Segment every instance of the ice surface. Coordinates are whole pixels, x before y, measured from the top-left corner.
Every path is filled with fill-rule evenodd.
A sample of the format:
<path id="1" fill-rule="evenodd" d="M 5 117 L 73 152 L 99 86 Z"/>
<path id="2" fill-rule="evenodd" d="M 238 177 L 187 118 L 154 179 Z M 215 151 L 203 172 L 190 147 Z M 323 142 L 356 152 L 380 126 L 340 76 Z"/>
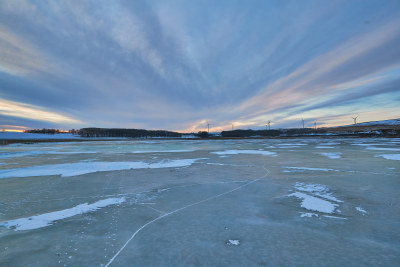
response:
<path id="1" fill-rule="evenodd" d="M 377 155 L 377 157 L 382 157 L 386 159 L 393 160 L 400 160 L 400 154 L 385 154 L 381 155 Z"/>
<path id="2" fill-rule="evenodd" d="M 19 157 L 28 157 L 40 155 L 57 155 L 79 154 L 93 154 L 97 152 L 85 151 L 75 151 L 77 152 L 69 151 L 48 151 L 34 150 L 32 151 L 25 151 L 10 153 L 6 153 L 0 154 L 0 159 L 12 158 Z"/>
<path id="3" fill-rule="evenodd" d="M 6 169 L 0 170 L 0 179 L 6 178 L 19 177 L 41 176 L 50 175 L 60 175 L 64 177 L 73 176 L 102 171 L 111 171 L 131 169 L 140 169 L 147 168 L 151 169 L 156 168 L 173 168 L 189 166 L 201 159 L 180 159 L 176 160 L 172 160 L 155 163 L 135 162 L 84 162 L 60 164 L 36 166 L 14 169 Z"/>
<path id="4" fill-rule="evenodd" d="M 323 215 L 323 217 L 336 219 L 347 220 L 347 218 L 335 216 L 329 215 Z"/>
<path id="5" fill-rule="evenodd" d="M 342 153 L 340 152 L 333 152 L 329 153 L 318 153 L 329 158 L 333 159 L 337 159 L 341 158 Z"/>
<path id="6" fill-rule="evenodd" d="M 32 151 L 44 151 L 41 155 L 12 157 L 0 166 L 0 175 L 15 177 L 11 172 L 27 172 L 23 175 L 39 175 L 32 178 L 0 179 L 0 261 L 2 266 L 108 266 L 198 266 L 291 266 L 295 265 L 306 266 L 367 266 L 371 265 L 397 266 L 400 261 L 400 230 L 398 226 L 400 210 L 397 161 L 386 160 L 378 154 L 400 155 L 382 151 L 366 150 L 366 147 L 400 148 L 400 139 L 372 138 L 287 138 L 283 139 L 225 140 L 140 140 L 26 144 L 0 146 L 0 154 L 15 155 Z M 116 204 L 90 211 L 88 207 L 76 208 L 84 203 L 94 209 L 98 200 L 127 198 L 121 205 Z M 67 154 L 57 157 L 46 152 L 96 152 L 96 154 Z M 320 152 L 342 153 L 343 160 L 321 156 Z M 64 178 L 60 176 L 44 176 L 47 172 L 73 175 L 75 171 L 83 175 Z M 44 226 L 35 230 L 18 231 L 30 223 Z M 285 147 L 300 143 L 309 145 L 291 150 Z M 184 168 L 165 168 L 168 162 L 178 164 Z M 228 245 L 228 240 L 239 240 L 240 246 Z M 263 156 L 260 151 L 273 151 L 277 155 Z M 230 154 L 210 154 L 210 152 L 236 151 Z M 318 149 L 314 146 L 332 146 L 336 149 Z M 234 154 L 243 151 L 258 151 L 253 154 Z M 126 168 L 135 167 L 139 170 L 117 171 Z M 10 225 L 15 220 L 21 220 L 21 224 Z M 176 153 L 171 151 L 192 151 L 189 153 Z M 370 145 L 358 147 L 355 143 Z M 195 161 L 190 166 L 186 160 Z M 281 171 L 295 172 L 287 175 Z M 363 214 L 357 207 L 368 212 Z M 88 212 L 76 214 L 78 210 Z"/>
<path id="7" fill-rule="evenodd" d="M 332 149 L 336 147 L 328 146 L 315 146 L 315 148 L 320 149 Z"/>
<path id="8" fill-rule="evenodd" d="M 251 154 L 268 155 L 276 155 L 276 153 L 274 152 L 259 150 L 227 150 L 223 151 L 212 152 L 210 153 L 221 155 L 227 155 L 244 154 Z"/>
<path id="9" fill-rule="evenodd" d="M 107 206 L 120 204 L 124 202 L 126 198 L 122 197 L 123 198 L 111 198 L 105 199 L 95 202 L 91 204 L 85 203 L 78 205 L 72 208 L 33 216 L 29 217 L 12 220 L 7 221 L 3 223 L 7 228 L 12 229 L 16 231 L 25 230 L 31 230 L 40 228 L 48 226 L 52 224 L 56 221 L 60 220 L 81 214 L 95 211 L 101 208 L 107 207 Z"/>

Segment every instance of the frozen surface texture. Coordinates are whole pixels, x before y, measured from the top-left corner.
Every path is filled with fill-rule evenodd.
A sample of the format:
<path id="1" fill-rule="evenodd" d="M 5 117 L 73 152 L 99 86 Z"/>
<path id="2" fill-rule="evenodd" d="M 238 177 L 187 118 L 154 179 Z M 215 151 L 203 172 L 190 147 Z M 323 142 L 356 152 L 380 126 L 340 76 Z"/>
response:
<path id="1" fill-rule="evenodd" d="M 361 139 L 341 138 L 324 139 L 301 138 L 295 139 L 221 140 L 135 140 L 26 144 L 0 146 L 0 241 L 0 266 L 311 266 L 397 266 L 400 261 L 400 176 L 399 159 L 400 139 Z"/>

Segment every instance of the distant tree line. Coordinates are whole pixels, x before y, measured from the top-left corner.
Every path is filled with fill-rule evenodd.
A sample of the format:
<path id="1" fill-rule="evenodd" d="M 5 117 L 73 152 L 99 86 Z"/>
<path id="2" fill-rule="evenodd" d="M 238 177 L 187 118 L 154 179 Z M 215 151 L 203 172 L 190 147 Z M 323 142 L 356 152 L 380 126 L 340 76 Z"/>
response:
<path id="1" fill-rule="evenodd" d="M 28 130 L 24 130 L 24 132 L 29 133 L 34 133 L 49 134 L 53 134 L 60 133 L 62 132 L 58 129 L 48 129 L 44 128 L 42 129 L 36 129 Z"/>
<path id="2" fill-rule="evenodd" d="M 135 138 L 158 137 L 181 137 L 181 133 L 169 131 L 161 130 L 155 130 L 135 129 L 113 128 L 83 128 L 79 130 L 79 135 L 83 137 L 130 137 Z"/>

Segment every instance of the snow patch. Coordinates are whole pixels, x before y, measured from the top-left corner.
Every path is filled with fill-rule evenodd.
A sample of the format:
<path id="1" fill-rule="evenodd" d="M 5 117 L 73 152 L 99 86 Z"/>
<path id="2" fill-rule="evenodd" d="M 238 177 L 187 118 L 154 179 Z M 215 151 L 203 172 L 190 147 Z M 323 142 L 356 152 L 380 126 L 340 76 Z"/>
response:
<path id="1" fill-rule="evenodd" d="M 56 221 L 71 217 L 77 215 L 95 211 L 102 208 L 112 205 L 117 205 L 125 202 L 125 198 L 124 197 L 120 198 L 111 198 L 105 199 L 95 202 L 91 204 L 85 203 L 78 205 L 72 208 L 33 216 L 30 217 L 7 221 L 3 224 L 9 229 L 13 229 L 16 231 L 37 229 L 51 225 Z"/>
<path id="2" fill-rule="evenodd" d="M 374 156 L 376 157 L 382 157 L 386 159 L 393 160 L 400 160 L 400 154 L 385 154 L 381 155 Z"/>
<path id="3" fill-rule="evenodd" d="M 321 168 L 317 168 L 301 167 L 283 167 L 287 169 L 305 171 L 303 170 L 316 171 L 332 171 L 337 172 L 340 170 L 331 169 Z M 287 171 L 283 171 L 286 172 L 292 172 L 289 170 L 285 170 Z"/>
<path id="4" fill-rule="evenodd" d="M 307 217 L 309 218 L 314 217 L 312 216 L 318 217 L 318 214 L 314 213 L 304 212 L 300 212 L 300 217 L 304 218 L 302 217 Z"/>
<path id="5" fill-rule="evenodd" d="M 320 149 L 333 149 L 336 147 L 328 146 L 315 146 L 315 148 Z"/>
<path id="6" fill-rule="evenodd" d="M 16 177 L 44 176 L 49 175 L 60 175 L 64 177 L 74 176 L 101 171 L 112 171 L 132 169 L 140 169 L 147 168 L 151 169 L 156 168 L 169 168 L 186 167 L 191 165 L 197 161 L 205 158 L 200 158 L 196 159 L 183 159 L 167 161 L 164 161 L 156 163 L 134 162 L 84 162 L 37 166 L 14 169 L 8 169 L 0 170 L 0 179 Z"/>
<path id="7" fill-rule="evenodd" d="M 268 155 L 272 156 L 277 154 L 274 152 L 259 150 L 226 150 L 224 151 L 211 152 L 211 153 L 219 155 L 228 155 L 245 154 L 255 154 L 264 155 Z"/>
<path id="8" fill-rule="evenodd" d="M 365 149 L 372 150 L 378 150 L 383 151 L 381 150 L 386 151 L 400 151 L 400 148 L 391 148 L 375 147 L 368 147 Z"/>
<path id="9" fill-rule="evenodd" d="M 342 153 L 338 152 L 332 152 L 330 153 L 318 153 L 320 154 L 327 157 L 331 159 L 337 159 L 341 158 Z"/>
<path id="10" fill-rule="evenodd" d="M 302 199 L 301 206 L 302 207 L 308 210 L 321 212 L 322 213 L 327 213 L 329 214 L 333 213 L 338 204 L 335 204 L 323 199 L 299 192 L 295 192 L 287 196 L 293 196 Z"/>
<path id="11" fill-rule="evenodd" d="M 229 245 L 237 246 L 240 245 L 240 240 L 228 240 L 226 244 Z"/>
<path id="12" fill-rule="evenodd" d="M 360 207 L 355 207 L 355 209 L 363 214 L 363 215 L 367 213 L 367 211 Z"/>

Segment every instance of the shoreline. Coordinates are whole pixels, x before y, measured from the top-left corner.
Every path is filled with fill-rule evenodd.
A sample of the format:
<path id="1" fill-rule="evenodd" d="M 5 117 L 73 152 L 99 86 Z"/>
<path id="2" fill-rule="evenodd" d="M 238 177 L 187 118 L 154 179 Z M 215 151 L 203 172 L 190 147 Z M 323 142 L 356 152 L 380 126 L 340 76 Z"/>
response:
<path id="1" fill-rule="evenodd" d="M 103 138 L 89 138 L 81 139 L 77 138 L 73 139 L 34 139 L 0 139 L 0 145 L 19 144 L 50 143 L 56 143 L 61 142 L 65 143 L 72 142 L 84 142 L 117 141 L 132 141 L 155 140 L 159 141 L 180 140 L 184 141 L 189 140 L 247 140 L 280 139 L 296 139 L 300 138 L 309 139 L 331 139 L 354 138 L 400 138 L 400 136 L 381 136 L 371 135 L 367 136 L 353 135 L 331 135 L 327 136 L 283 136 L 267 137 L 263 136 L 259 137 L 219 137 L 197 138 L 111 138 L 107 139 Z"/>

